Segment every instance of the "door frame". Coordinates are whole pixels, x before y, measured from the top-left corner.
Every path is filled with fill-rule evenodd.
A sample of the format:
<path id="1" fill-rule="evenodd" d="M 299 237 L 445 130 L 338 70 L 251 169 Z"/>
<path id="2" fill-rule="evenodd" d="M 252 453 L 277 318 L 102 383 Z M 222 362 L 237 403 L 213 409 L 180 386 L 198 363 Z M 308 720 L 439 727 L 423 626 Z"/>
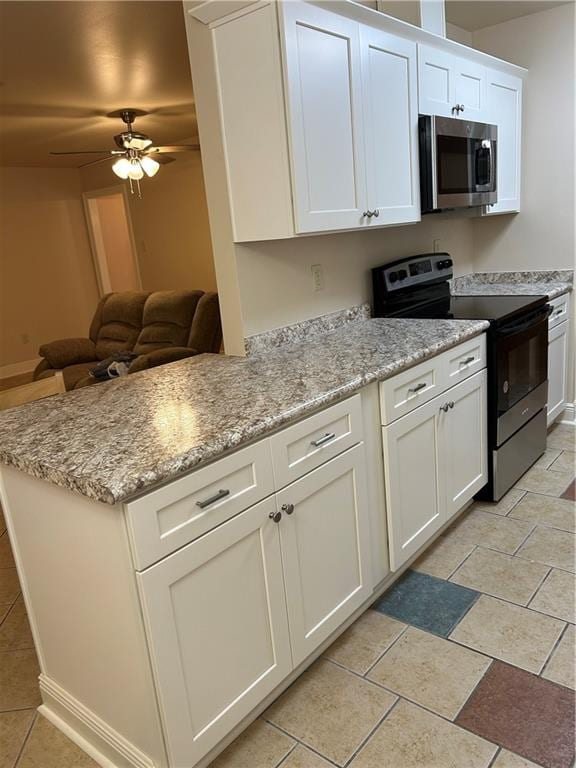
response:
<path id="1" fill-rule="evenodd" d="M 113 291 L 111 284 L 99 220 L 96 210 L 91 203 L 101 197 L 107 197 L 120 194 L 123 202 L 125 217 L 127 223 L 138 290 L 142 290 L 142 282 L 139 262 L 132 222 L 127 191 L 124 185 L 119 184 L 83 192 L 82 197 L 86 223 L 99 290 L 101 297 Z"/>

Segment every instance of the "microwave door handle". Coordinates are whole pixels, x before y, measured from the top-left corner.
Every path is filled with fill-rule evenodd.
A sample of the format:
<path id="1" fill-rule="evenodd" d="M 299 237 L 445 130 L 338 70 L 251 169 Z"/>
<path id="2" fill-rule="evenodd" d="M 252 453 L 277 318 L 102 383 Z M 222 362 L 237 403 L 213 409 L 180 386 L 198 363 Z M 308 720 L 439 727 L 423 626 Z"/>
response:
<path id="1" fill-rule="evenodd" d="M 489 181 L 489 185 L 495 189 L 496 189 L 495 168 L 495 149 L 493 140 L 488 140 L 489 156 L 489 175 L 490 173 Z"/>

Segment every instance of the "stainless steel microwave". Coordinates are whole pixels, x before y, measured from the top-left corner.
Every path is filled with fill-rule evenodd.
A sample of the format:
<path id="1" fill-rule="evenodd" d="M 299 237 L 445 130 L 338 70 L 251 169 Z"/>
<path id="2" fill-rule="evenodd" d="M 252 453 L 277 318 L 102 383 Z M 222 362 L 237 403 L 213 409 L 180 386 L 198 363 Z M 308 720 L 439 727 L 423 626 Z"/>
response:
<path id="1" fill-rule="evenodd" d="M 447 117 L 419 115 L 419 134 L 421 201 L 422 212 L 431 212 L 446 209 L 487 205 L 497 202 L 496 166 L 497 162 L 497 126 Z"/>

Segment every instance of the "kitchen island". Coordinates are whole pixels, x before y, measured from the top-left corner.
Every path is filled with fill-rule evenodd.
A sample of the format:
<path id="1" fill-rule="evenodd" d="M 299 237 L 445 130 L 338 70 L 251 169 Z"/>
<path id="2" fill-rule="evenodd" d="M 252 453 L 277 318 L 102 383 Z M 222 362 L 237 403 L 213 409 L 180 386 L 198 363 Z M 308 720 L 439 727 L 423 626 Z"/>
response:
<path id="1" fill-rule="evenodd" d="M 359 320 L 325 335 L 248 358 L 204 355 L 7 411 L 0 416 L 2 501 L 41 667 L 42 713 L 103 765 L 148 768 L 203 768 L 375 600 L 485 482 L 485 463 L 481 450 L 471 453 L 458 489 L 441 483 L 428 521 L 426 504 L 417 504 L 411 516 L 386 504 L 382 431 L 396 444 L 398 457 L 417 427 L 418 443 L 426 462 L 438 463 L 433 477 L 443 477 L 462 438 L 480 446 L 485 436 L 485 354 L 483 321 Z M 395 474 L 401 479 L 409 468 L 401 461 Z"/>

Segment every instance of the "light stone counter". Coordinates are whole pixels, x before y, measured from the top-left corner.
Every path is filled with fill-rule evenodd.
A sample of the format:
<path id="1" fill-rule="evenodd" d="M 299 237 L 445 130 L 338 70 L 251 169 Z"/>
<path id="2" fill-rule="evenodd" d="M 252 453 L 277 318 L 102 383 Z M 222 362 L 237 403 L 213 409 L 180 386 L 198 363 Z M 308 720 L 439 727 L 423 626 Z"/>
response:
<path id="1" fill-rule="evenodd" d="M 200 465 L 351 394 L 371 382 L 384 379 L 487 330 L 487 321 L 375 319 L 353 322 L 333 332 L 248 358 L 203 355 L 4 411 L 0 415 L 0 462 L 107 504 L 121 502 L 165 482 L 170 481 Z"/>

